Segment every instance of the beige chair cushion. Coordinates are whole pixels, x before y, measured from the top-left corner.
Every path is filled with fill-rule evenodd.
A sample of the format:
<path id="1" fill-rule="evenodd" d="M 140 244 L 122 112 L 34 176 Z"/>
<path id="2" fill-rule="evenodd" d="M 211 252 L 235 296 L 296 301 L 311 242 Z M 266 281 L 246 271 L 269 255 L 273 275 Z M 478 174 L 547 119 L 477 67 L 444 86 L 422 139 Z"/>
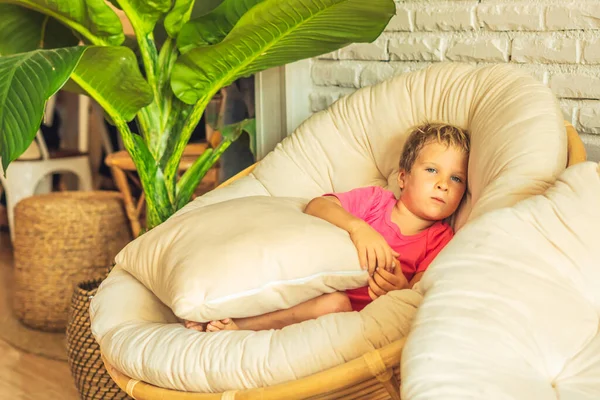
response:
<path id="1" fill-rule="evenodd" d="M 161 228 L 165 246 L 157 246 L 150 232 L 136 240 L 141 248 L 133 256 L 125 254 L 138 245 L 132 245 L 119 256 L 119 267 L 107 281 L 115 288 L 108 297 L 108 282 L 102 286 L 92 304 L 94 333 L 109 361 L 127 375 L 161 386 L 184 390 L 217 390 L 267 385 L 299 378 L 345 361 L 368 348 L 363 343 L 364 326 L 356 323 L 358 313 L 347 313 L 307 322 L 275 332 L 228 333 L 205 339 L 208 334 L 186 331 L 179 325 L 164 325 L 176 321 L 160 301 L 139 282 L 147 282 L 166 304 L 177 304 L 180 292 L 170 292 L 171 288 L 185 287 L 185 294 L 199 293 L 199 303 L 185 306 L 211 308 L 201 303 L 213 287 L 232 286 L 229 293 L 248 293 L 247 280 L 264 279 L 252 296 L 244 296 L 248 303 L 265 305 L 264 298 L 274 291 L 287 292 L 288 285 L 270 281 L 273 276 L 297 278 L 295 260 L 298 250 L 282 252 L 273 245 L 263 249 L 277 255 L 265 266 L 263 255 L 227 268 L 228 273 L 209 280 L 189 279 L 185 272 L 192 266 L 185 257 L 196 257 L 198 268 L 206 269 L 202 259 L 209 259 L 216 265 L 222 265 L 229 256 L 220 247 L 206 250 L 214 254 L 195 254 L 202 243 L 214 237 L 229 241 L 231 252 L 238 251 L 241 242 L 248 241 L 246 228 L 255 216 L 247 215 L 237 222 L 225 205 L 209 217 L 212 222 L 204 228 L 194 215 L 208 205 L 246 196 L 268 196 L 310 198 L 332 191 L 345 191 L 359 186 L 380 185 L 395 191 L 398 160 L 408 128 L 424 121 L 444 121 L 468 129 L 472 136 L 467 199 L 460 209 L 455 227 L 495 209 L 510 206 L 529 196 L 541 193 L 553 183 L 566 164 L 566 136 L 559 107 L 550 89 L 508 64 L 476 68 L 461 64 L 438 64 L 424 70 L 399 76 L 375 86 L 362 89 L 310 118 L 261 162 L 252 175 L 200 197 L 181 210 Z M 400 337 L 410 323 L 411 314 L 403 311 L 412 302 L 404 298 L 390 312 L 391 319 L 377 316 L 371 335 L 381 340 L 375 347 Z M 355 257 L 355 250 L 342 240 L 332 242 L 322 255 L 335 254 L 342 259 Z M 314 241 L 308 234 L 289 235 L 296 247 L 301 248 Z M 168 260 L 173 276 L 157 280 L 163 266 L 152 261 Z M 300 298 L 281 295 L 278 307 L 291 307 Z M 304 287 L 313 293 L 324 290 L 319 280 L 312 279 Z M 212 370 L 216 359 L 227 373 L 215 380 Z M 287 341 L 288 332 L 301 332 L 311 339 L 301 339 Z M 293 350 L 294 358 L 285 358 L 274 350 L 283 345 L 284 353 Z M 127 285 L 137 285 L 141 297 L 135 300 Z M 331 338 L 342 332 L 349 337 L 338 343 Z M 126 302 L 129 312 L 116 312 L 114 308 Z M 241 363 L 245 357 L 257 361 L 252 368 Z M 180 232 L 196 232 L 197 237 L 181 237 Z M 256 274 L 257 269 L 274 271 L 267 276 Z M 219 307 L 225 309 L 228 297 L 216 297 L 222 300 Z M 323 327 L 318 333 L 312 334 L 313 323 Z M 252 239 L 258 241 L 267 232 L 257 232 Z M 188 242 L 183 249 L 175 244 L 180 240 Z M 244 229 L 232 230 L 232 223 L 238 223 Z M 180 363 L 182 352 L 192 357 Z M 124 272 L 123 268 L 133 272 L 139 280 Z M 397 336 L 387 333 L 386 329 L 396 329 Z M 315 272 L 305 265 L 308 277 Z M 284 223 L 288 217 L 282 214 L 280 222 Z M 279 213 L 274 211 L 271 217 L 276 220 Z M 210 371 L 210 380 L 202 377 Z M 389 297 L 405 296 L 400 292 Z"/>
<path id="2" fill-rule="evenodd" d="M 570 167 L 545 194 L 530 198 L 512 207 L 489 213 L 464 227 L 430 267 L 422 282 L 426 295 L 415 321 L 415 327 L 410 335 L 402 357 L 403 398 L 414 400 L 495 399 L 532 400 L 585 400 L 600 399 L 600 255 L 598 232 L 600 225 L 600 181 L 598 165 L 589 162 Z"/>
<path id="3" fill-rule="evenodd" d="M 161 387 L 187 391 L 212 392 L 258 387 L 297 379 L 357 358 L 374 349 L 382 347 L 407 335 L 414 315 L 422 297 L 418 292 L 411 290 L 396 291 L 373 302 L 360 312 L 332 314 L 277 330 L 255 332 L 247 331 L 228 331 L 216 333 L 202 333 L 184 328 L 168 307 L 132 276 L 117 266 L 104 282 L 91 304 L 92 332 L 100 344 L 102 353 L 114 367 L 130 376 Z"/>

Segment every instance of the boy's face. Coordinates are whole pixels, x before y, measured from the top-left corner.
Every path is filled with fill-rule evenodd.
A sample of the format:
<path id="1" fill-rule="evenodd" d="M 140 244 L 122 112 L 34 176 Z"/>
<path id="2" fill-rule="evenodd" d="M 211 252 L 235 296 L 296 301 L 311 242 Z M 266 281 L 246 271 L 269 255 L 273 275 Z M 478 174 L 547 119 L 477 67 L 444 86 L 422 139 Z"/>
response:
<path id="1" fill-rule="evenodd" d="M 421 219 L 429 221 L 436 221 L 445 219 L 455 212 L 461 200 L 466 189 L 468 157 L 462 149 L 452 146 L 448 146 L 434 141 L 423 146 L 410 172 L 403 170 L 399 171 L 398 180 L 399 185 L 402 190 L 401 199 L 405 206 L 414 214 Z"/>

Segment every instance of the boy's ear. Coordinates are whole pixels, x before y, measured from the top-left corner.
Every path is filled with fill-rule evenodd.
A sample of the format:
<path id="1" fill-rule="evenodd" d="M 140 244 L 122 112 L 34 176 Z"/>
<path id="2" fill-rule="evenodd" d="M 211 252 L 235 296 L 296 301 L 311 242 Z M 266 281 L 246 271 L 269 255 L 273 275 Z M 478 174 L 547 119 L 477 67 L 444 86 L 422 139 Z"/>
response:
<path id="1" fill-rule="evenodd" d="M 407 173 L 406 172 L 404 169 L 400 169 L 398 173 L 398 177 L 397 179 L 399 188 L 402 190 L 404 188 L 406 176 Z"/>

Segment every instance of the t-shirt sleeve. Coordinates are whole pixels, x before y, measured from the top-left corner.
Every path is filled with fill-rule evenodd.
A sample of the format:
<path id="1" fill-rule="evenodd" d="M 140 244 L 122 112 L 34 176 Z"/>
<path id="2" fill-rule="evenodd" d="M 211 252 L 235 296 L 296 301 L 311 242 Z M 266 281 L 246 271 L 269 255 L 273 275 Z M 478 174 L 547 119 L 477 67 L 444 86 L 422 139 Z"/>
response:
<path id="1" fill-rule="evenodd" d="M 451 227 L 442 223 L 438 229 L 432 229 L 428 238 L 426 250 L 424 259 L 419 264 L 415 273 L 424 272 L 439 253 L 448 243 L 452 238 L 454 234 Z"/>
<path id="2" fill-rule="evenodd" d="M 372 186 L 368 187 L 364 187 L 351 190 L 347 192 L 333 193 L 324 194 L 324 196 L 334 196 L 339 200 L 343 208 L 357 218 L 365 219 L 376 205 L 380 205 L 384 189 L 376 186 Z"/>

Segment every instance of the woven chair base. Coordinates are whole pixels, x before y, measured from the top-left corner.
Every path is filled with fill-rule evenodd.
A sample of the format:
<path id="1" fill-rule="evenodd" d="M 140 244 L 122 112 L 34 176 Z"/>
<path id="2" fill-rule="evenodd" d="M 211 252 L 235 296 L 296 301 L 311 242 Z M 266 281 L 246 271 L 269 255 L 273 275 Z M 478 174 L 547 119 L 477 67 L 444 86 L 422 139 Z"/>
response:
<path id="1" fill-rule="evenodd" d="M 400 400 L 399 388 L 400 384 L 400 375 L 399 366 L 405 339 L 401 339 L 382 348 L 365 354 L 361 357 L 333 368 L 290 382 L 268 387 L 244 390 L 230 391 L 222 393 L 201 393 L 183 392 L 161 388 L 131 378 L 121 373 L 113 367 L 103 358 L 107 371 L 119 387 L 137 400 L 215 400 L 219 399 L 238 400 L 297 400 L 301 399 L 328 400 L 338 399 L 353 400 L 380 400 L 387 399 Z"/>

